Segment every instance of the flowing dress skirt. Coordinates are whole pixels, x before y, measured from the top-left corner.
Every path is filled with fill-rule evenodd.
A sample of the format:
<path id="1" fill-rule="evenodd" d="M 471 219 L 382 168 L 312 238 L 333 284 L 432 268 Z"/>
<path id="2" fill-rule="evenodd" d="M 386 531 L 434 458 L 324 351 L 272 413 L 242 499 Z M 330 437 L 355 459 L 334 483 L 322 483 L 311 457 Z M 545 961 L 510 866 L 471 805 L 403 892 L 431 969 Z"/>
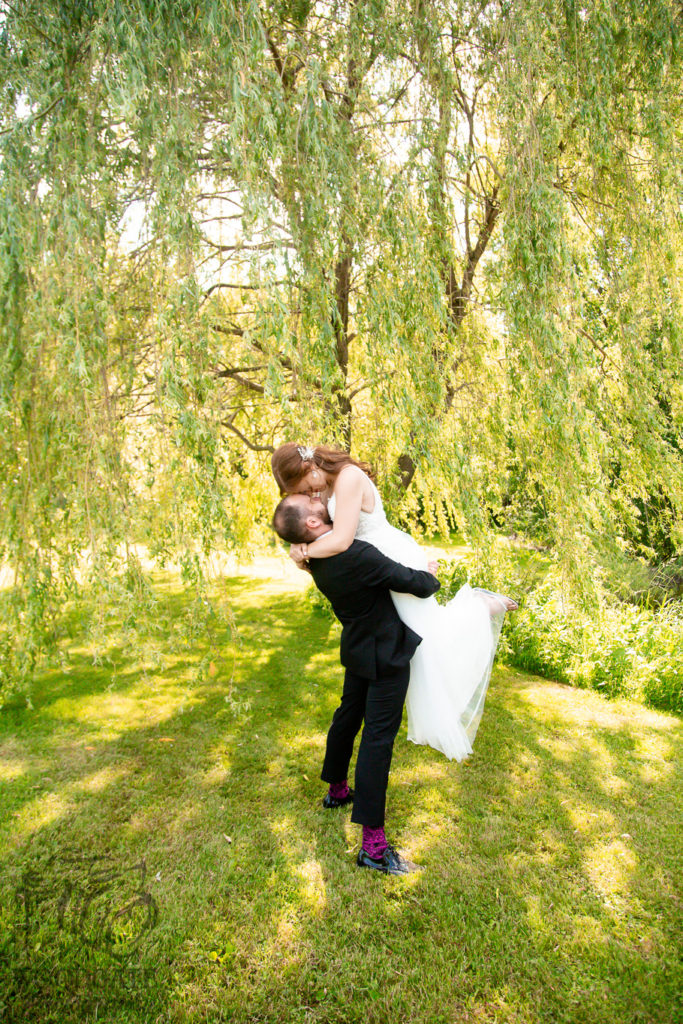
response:
<path id="1" fill-rule="evenodd" d="M 423 638 L 411 661 L 410 683 L 406 700 L 408 716 L 408 739 L 417 744 L 426 744 L 440 751 L 451 759 L 461 760 L 472 753 L 472 746 L 482 714 L 493 662 L 505 613 L 504 604 L 492 614 L 485 593 L 465 584 L 446 605 L 439 605 L 435 598 L 422 599 L 406 594 L 392 593 L 392 598 L 401 620 Z M 384 519 L 382 527 L 370 531 L 362 538 L 372 543 L 386 555 L 413 569 L 427 569 L 427 557 L 418 544 L 408 535 L 394 528 Z"/>

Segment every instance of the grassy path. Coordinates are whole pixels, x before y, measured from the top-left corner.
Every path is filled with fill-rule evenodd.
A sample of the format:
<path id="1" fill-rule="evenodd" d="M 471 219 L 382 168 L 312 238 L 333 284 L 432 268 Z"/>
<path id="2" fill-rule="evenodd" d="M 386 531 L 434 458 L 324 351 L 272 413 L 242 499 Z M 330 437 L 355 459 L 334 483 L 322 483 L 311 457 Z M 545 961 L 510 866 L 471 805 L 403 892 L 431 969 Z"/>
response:
<path id="1" fill-rule="evenodd" d="M 195 1021 L 459 1024 L 465 1022 L 648 1024 L 681 1020 L 681 753 L 683 730 L 678 719 L 497 668 L 473 758 L 459 766 L 398 736 L 390 785 L 387 831 L 426 870 L 405 880 L 374 877 L 353 867 L 359 833 L 346 812 L 327 814 L 319 807 L 324 788 L 318 779 L 326 729 L 340 691 L 336 627 L 310 611 L 295 580 L 261 575 L 222 580 L 220 598 L 232 607 L 237 627 L 203 682 L 195 681 L 201 643 L 176 653 L 154 672 L 142 661 L 93 666 L 86 651 L 71 650 L 72 672 L 46 677 L 30 711 L 7 709 L 0 718 L 0 1015 L 9 1021 L 80 1022 Z M 183 616 L 184 602 L 168 580 L 160 592 L 166 614 Z"/>

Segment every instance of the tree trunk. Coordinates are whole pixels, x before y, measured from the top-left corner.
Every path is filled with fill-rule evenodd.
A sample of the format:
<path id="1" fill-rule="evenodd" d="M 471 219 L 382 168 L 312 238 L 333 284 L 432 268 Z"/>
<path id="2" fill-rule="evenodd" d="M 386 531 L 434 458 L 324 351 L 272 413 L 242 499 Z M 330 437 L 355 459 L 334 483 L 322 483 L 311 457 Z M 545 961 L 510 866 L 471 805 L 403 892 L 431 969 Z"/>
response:
<path id="1" fill-rule="evenodd" d="M 335 415 L 339 417 L 341 439 L 345 448 L 350 449 L 352 428 L 351 419 L 351 403 L 346 390 L 348 372 L 349 344 L 348 322 L 349 318 L 349 299 L 351 276 L 352 257 L 348 251 L 338 262 L 335 269 L 335 289 L 336 307 L 333 321 L 336 343 L 336 359 L 343 380 L 334 396 L 336 406 Z M 344 237 L 345 248 L 349 243 L 348 237 Z"/>

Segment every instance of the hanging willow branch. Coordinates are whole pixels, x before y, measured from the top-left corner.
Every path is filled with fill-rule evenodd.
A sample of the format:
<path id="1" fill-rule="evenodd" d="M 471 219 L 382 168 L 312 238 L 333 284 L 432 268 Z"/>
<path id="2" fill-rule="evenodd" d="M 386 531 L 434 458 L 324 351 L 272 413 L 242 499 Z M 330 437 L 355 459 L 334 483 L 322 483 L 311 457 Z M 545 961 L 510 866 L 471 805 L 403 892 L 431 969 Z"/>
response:
<path id="1" fill-rule="evenodd" d="M 198 551 L 248 542 L 273 496 L 266 453 L 292 437 L 342 444 L 376 464 L 388 508 L 444 529 L 455 521 L 483 551 L 490 519 L 550 547 L 579 591 L 597 577 L 607 548 L 641 558 L 671 557 L 682 541 L 680 228 L 681 160 L 680 12 L 676 3 L 597 0 L 568 17 L 566 5 L 535 1 L 522 5 L 422 0 L 413 5 L 342 0 L 332 14 L 328 5 L 176 0 L 172 5 L 103 5 L 17 0 L 2 5 L 0 179 L 0 449 L 4 479 L 0 523 L 1 557 L 15 572 L 0 643 L 4 680 L 25 678 L 54 640 L 56 608 L 84 577 L 102 590 L 117 566 L 139 582 L 130 554 L 138 544 L 162 557 L 178 557 L 195 580 Z"/>

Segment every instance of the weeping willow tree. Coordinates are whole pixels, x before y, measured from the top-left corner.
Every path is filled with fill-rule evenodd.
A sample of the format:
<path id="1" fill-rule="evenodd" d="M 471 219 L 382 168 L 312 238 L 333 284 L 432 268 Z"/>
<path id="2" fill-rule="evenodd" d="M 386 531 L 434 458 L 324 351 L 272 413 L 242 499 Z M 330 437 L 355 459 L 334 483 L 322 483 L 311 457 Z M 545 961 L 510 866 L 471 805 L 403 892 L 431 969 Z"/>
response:
<path id="1" fill-rule="evenodd" d="M 73 0 L 0 2 L 1 150 L 0 179 L 0 409 L 3 476 L 1 558 L 12 574 L 3 643 L 5 684 L 28 674 L 53 637 L 55 611 L 82 578 L 103 591 L 120 577 L 119 600 L 139 601 L 146 588 L 135 554 L 141 544 L 157 563 L 178 559 L 188 580 L 201 579 L 201 558 L 214 548 L 246 543 L 272 506 L 267 454 L 285 439 L 339 443 L 375 464 L 394 514 L 421 517 L 428 527 L 454 521 L 485 551 L 491 522 L 540 534 L 581 591 L 595 584 L 595 568 L 609 547 L 652 555 L 648 515 L 672 551 L 682 545 L 681 374 L 681 104 L 680 7 L 669 0 L 488 2 L 484 0 L 310 0 Z"/>

